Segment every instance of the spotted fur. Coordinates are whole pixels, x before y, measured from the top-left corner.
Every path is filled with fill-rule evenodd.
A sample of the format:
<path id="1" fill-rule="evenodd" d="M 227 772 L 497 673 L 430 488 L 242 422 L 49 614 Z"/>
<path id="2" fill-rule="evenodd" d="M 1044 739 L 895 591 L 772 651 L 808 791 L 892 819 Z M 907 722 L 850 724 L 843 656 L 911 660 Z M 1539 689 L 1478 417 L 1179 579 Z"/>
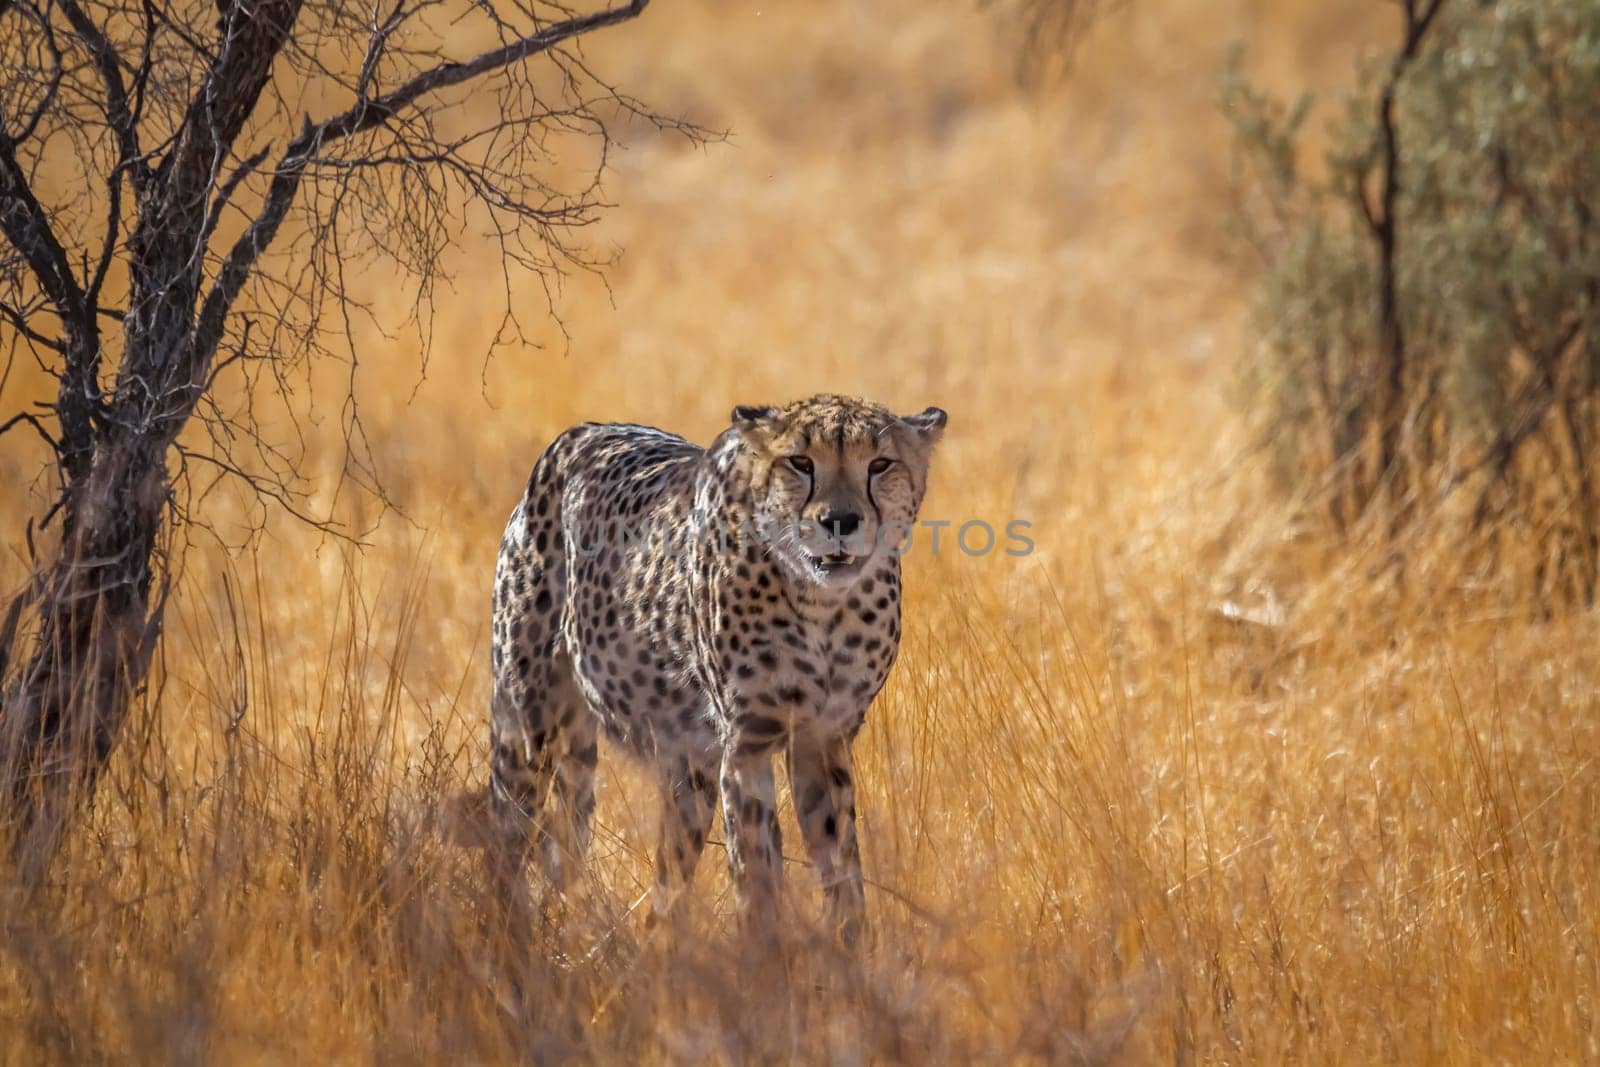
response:
<path id="1" fill-rule="evenodd" d="M 843 937 L 853 939 L 865 915 L 850 746 L 897 655 L 901 619 L 900 547 L 923 499 L 931 450 L 943 431 L 945 413 L 935 408 L 904 419 L 869 401 L 822 395 L 781 407 L 736 408 L 730 427 L 706 449 L 643 425 L 583 424 L 560 435 L 541 456 L 501 543 L 493 599 L 492 807 L 501 838 L 515 861 L 537 846 L 549 877 L 563 883 L 581 862 L 590 837 L 598 733 L 657 768 L 662 806 L 653 906 L 658 917 L 676 910 L 697 863 L 719 799 L 740 908 L 753 922 L 773 918 L 782 869 L 772 756 L 785 751 L 798 821 Z"/>

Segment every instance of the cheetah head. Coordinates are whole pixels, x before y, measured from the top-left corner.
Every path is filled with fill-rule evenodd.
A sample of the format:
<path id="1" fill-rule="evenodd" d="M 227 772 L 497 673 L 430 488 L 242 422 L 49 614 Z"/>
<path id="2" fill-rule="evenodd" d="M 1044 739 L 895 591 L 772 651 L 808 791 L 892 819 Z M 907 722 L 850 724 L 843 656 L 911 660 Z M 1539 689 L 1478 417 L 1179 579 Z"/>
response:
<path id="1" fill-rule="evenodd" d="M 732 414 L 732 425 L 746 454 L 757 520 L 775 556 L 797 577 L 829 588 L 852 584 L 876 555 L 901 552 L 915 521 L 926 488 L 930 457 L 948 418 L 937 406 L 904 418 L 870 401 L 824 394 L 782 406 L 736 407 Z"/>

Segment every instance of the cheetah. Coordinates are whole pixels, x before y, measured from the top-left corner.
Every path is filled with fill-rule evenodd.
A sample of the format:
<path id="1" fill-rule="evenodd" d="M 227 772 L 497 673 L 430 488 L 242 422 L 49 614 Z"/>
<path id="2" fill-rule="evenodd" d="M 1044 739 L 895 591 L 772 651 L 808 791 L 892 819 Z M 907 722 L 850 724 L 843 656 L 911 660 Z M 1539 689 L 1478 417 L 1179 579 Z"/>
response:
<path id="1" fill-rule="evenodd" d="M 948 419 L 939 407 L 903 418 L 870 401 L 820 394 L 785 406 L 736 407 L 729 427 L 704 449 L 674 434 L 639 425 L 583 423 L 561 434 L 539 458 L 500 545 L 493 595 L 490 807 L 497 840 L 517 872 L 535 850 L 549 880 L 564 886 L 582 862 L 591 834 L 598 735 L 657 769 L 662 810 L 651 904 L 654 921 L 677 915 L 720 801 L 738 909 L 748 924 L 774 922 L 782 868 L 773 758 L 785 751 L 797 820 L 820 879 L 832 926 L 846 943 L 855 942 L 866 916 L 852 779 L 852 743 L 896 659 L 901 628 L 900 559 L 925 492 L 931 455 Z"/>

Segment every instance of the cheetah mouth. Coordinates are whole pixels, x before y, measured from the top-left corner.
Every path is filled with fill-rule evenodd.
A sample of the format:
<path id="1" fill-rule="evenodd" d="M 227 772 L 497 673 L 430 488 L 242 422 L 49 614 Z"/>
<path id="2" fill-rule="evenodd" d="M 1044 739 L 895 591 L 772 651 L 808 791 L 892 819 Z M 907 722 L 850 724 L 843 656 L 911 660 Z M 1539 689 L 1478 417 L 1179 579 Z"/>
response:
<path id="1" fill-rule="evenodd" d="M 859 567 L 861 562 L 860 557 L 850 553 L 838 552 L 822 555 L 808 554 L 813 565 L 825 575 L 847 574 Z"/>

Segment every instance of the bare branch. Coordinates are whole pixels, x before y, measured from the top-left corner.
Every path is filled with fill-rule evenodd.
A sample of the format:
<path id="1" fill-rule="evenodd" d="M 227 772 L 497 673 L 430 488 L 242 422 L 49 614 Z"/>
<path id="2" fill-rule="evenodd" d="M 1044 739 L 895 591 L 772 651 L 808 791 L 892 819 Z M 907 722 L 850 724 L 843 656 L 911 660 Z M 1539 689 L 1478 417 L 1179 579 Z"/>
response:
<path id="1" fill-rule="evenodd" d="M 59 381 L 56 409 L 61 428 L 61 443 L 58 452 L 70 488 L 81 484 L 88 474 L 94 421 L 99 412 L 97 377 L 99 354 L 98 324 L 43 205 L 38 201 L 17 159 L 14 142 L 0 130 L 0 231 L 25 259 L 46 296 L 53 302 L 63 323 L 66 336 L 58 351 L 65 353 L 66 365 Z"/>
<path id="2" fill-rule="evenodd" d="M 445 62 L 417 75 L 394 91 L 358 103 L 346 111 L 314 125 L 309 123 L 289 146 L 276 171 L 261 212 L 232 247 L 205 300 L 196 329 L 190 359 L 192 365 L 203 366 L 221 340 L 223 321 L 257 260 L 275 236 L 292 203 L 307 165 L 326 144 L 384 124 L 424 96 L 518 62 L 577 36 L 636 17 L 643 12 L 650 0 L 634 0 L 625 6 L 562 21 L 463 63 Z"/>
<path id="3" fill-rule="evenodd" d="M 202 233 L 202 241 L 208 241 L 220 220 L 223 211 L 239 188 L 247 179 L 257 171 L 270 152 L 270 146 L 264 146 L 240 163 L 222 184 L 212 202 Z"/>
<path id="4" fill-rule="evenodd" d="M 31 326 L 27 313 L 6 302 L 0 302 L 0 312 L 20 335 L 32 344 L 38 345 L 59 353 L 65 353 L 65 345 L 59 340 L 40 333 Z"/>
<path id="5" fill-rule="evenodd" d="M 74 275 L 65 250 L 51 227 L 48 213 L 35 195 L 15 153 L 16 143 L 5 131 L 0 130 L 0 231 L 25 259 L 43 290 L 55 305 L 65 321 L 80 323 L 90 321 L 83 291 Z"/>
<path id="6" fill-rule="evenodd" d="M 50 69 L 44 90 L 28 116 L 20 123 L 18 131 L 12 135 L 15 142 L 20 143 L 31 139 L 46 116 L 51 110 L 66 74 L 65 60 L 55 35 L 55 29 L 49 18 L 29 5 L 19 9 L 25 16 L 37 25 L 50 56 Z M 0 4 L 0 19 L 9 13 L 14 7 L 10 4 Z"/>
<path id="7" fill-rule="evenodd" d="M 16 426 L 25 424 L 32 427 L 47 444 L 53 449 L 57 448 L 57 443 L 37 417 L 28 413 L 20 413 L 0 424 L 0 437 Z"/>
<path id="8" fill-rule="evenodd" d="M 134 116 L 129 106 L 127 89 L 121 73 L 122 59 L 111 42 L 75 0 L 56 0 L 71 26 L 89 48 L 105 87 L 104 100 L 111 127 L 117 138 L 120 154 L 119 169 L 128 168 L 136 183 L 142 182 L 146 176 L 142 167 Z"/>

